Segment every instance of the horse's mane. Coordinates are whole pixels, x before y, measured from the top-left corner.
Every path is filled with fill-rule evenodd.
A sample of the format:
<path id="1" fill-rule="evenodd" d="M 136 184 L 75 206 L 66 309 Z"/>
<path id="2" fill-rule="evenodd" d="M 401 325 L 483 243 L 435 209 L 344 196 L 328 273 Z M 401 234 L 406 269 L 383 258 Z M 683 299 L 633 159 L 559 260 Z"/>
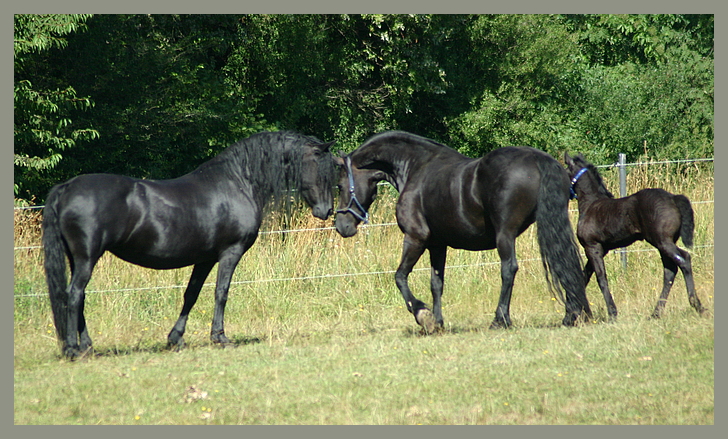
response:
<path id="1" fill-rule="evenodd" d="M 383 152 L 379 152 L 368 157 L 368 161 L 386 160 L 390 162 L 413 157 L 424 158 L 426 157 L 420 153 L 426 153 L 430 156 L 439 155 L 443 155 L 457 157 L 465 157 L 454 149 L 446 145 L 418 135 L 403 131 L 387 131 L 373 136 L 363 143 L 355 152 L 362 154 L 369 153 L 371 148 L 381 145 L 396 146 L 395 148 L 387 148 L 388 157 L 380 156 Z M 367 166 L 363 162 L 360 166 Z"/>
<path id="2" fill-rule="evenodd" d="M 588 171 L 587 171 L 594 179 L 597 185 L 597 190 L 598 194 L 611 198 L 614 198 L 614 195 L 607 189 L 601 176 L 597 168 L 592 164 L 587 161 L 581 153 L 580 153 L 572 158 L 577 165 L 582 168 L 586 167 Z"/>
<path id="3" fill-rule="evenodd" d="M 316 138 L 291 131 L 280 131 L 276 132 L 261 132 L 239 141 L 229 146 L 214 158 L 200 166 L 197 170 L 203 170 L 207 167 L 216 167 L 215 172 L 224 172 L 228 177 L 238 178 L 253 186 L 258 197 L 266 198 L 272 196 L 275 202 L 283 201 L 291 195 L 297 197 L 300 192 L 301 183 L 303 148 L 307 144 L 319 144 L 324 142 Z M 319 169 L 319 180 L 333 186 L 334 173 L 332 160 L 320 162 Z"/>

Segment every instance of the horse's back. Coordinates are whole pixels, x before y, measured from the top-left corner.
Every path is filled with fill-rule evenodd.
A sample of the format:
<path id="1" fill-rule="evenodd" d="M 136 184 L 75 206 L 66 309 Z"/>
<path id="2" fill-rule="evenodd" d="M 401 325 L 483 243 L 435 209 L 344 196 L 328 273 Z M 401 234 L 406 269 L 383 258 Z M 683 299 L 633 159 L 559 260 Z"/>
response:
<path id="1" fill-rule="evenodd" d="M 531 216 L 538 203 L 538 194 L 542 181 L 543 173 L 547 173 L 560 181 L 556 183 L 564 192 L 568 193 L 569 180 L 566 172 L 553 157 L 542 151 L 531 147 L 520 146 L 498 148 L 481 158 L 477 170 L 477 180 L 480 185 L 481 194 L 488 210 L 501 212 L 501 215 L 513 216 L 519 214 L 512 209 L 519 209 L 520 215 Z"/>
<path id="2" fill-rule="evenodd" d="M 646 239 L 651 242 L 660 239 L 664 236 L 668 235 L 676 240 L 679 234 L 683 217 L 681 213 L 680 204 L 684 196 L 680 195 L 676 195 L 659 188 L 643 189 L 631 195 L 636 201 L 634 207 L 636 215 L 639 218 L 640 226 Z"/>
<path id="3" fill-rule="evenodd" d="M 226 194 L 234 191 L 221 190 L 218 183 L 212 185 L 196 180 L 192 174 L 171 180 L 144 180 L 112 174 L 84 174 L 59 185 L 58 207 L 62 229 L 71 253 L 95 259 L 108 250 L 126 261 L 150 268 L 162 269 L 177 268 L 202 262 L 217 260 L 222 245 L 243 240 L 255 241 L 260 219 L 259 209 L 254 205 Z"/>
<path id="4" fill-rule="evenodd" d="M 541 178 L 540 162 L 553 161 L 557 168 L 562 169 L 552 157 L 542 151 L 527 147 L 505 147 L 496 149 L 479 159 L 458 158 L 452 154 L 437 158 L 419 170 L 418 184 L 403 192 L 398 209 L 406 205 L 408 210 L 414 210 L 413 205 L 419 206 L 431 232 L 431 239 L 442 242 L 451 247 L 473 250 L 490 249 L 496 247 L 495 236 L 500 227 L 508 227 L 516 234 L 520 234 L 534 221 Z M 400 211 L 399 221 L 406 224 L 410 221 Z M 568 177 L 563 170 L 565 188 L 568 192 Z M 416 198 L 406 192 L 418 193 Z M 408 216 L 415 217 L 416 213 L 412 212 Z M 418 203 L 410 202 L 414 198 Z"/>

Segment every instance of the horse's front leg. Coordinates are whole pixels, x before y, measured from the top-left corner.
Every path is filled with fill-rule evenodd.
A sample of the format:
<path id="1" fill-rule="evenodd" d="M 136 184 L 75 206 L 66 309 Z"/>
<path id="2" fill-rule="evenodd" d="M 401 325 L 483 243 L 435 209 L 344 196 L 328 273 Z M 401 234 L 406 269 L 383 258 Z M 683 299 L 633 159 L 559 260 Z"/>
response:
<path id="1" fill-rule="evenodd" d="M 248 247 L 241 248 L 236 246 L 238 248 L 232 248 L 224 253 L 219 262 L 216 288 L 215 293 L 215 305 L 210 338 L 213 343 L 218 343 L 224 346 L 230 343 L 224 332 L 224 313 L 231 279 L 235 269 L 241 257 Z"/>
<path id="2" fill-rule="evenodd" d="M 184 294 L 184 302 L 182 310 L 178 319 L 168 336 L 168 348 L 178 350 L 184 347 L 185 342 L 183 338 L 189 313 L 195 304 L 205 280 L 216 262 L 211 263 L 199 264 L 194 266 L 193 271 Z"/>
<path id="3" fill-rule="evenodd" d="M 617 309 L 609 288 L 604 261 L 604 256 L 608 253 L 604 250 L 602 245 L 597 243 L 592 245 L 585 245 L 585 252 L 588 260 L 587 265 L 591 265 L 592 270 L 596 274 L 598 283 L 607 307 L 609 321 L 615 321 L 617 317 L 618 313 Z"/>
<path id="4" fill-rule="evenodd" d="M 424 252 L 425 246 L 422 242 L 406 235 L 404 240 L 402 256 L 400 264 L 395 274 L 395 282 L 406 303 L 408 309 L 414 316 L 418 324 L 423 328 L 426 333 L 431 333 L 435 331 L 436 327 L 436 321 L 431 311 L 427 309 L 424 303 L 415 297 L 413 295 L 408 285 L 408 277 L 411 272 L 413 267 Z"/>
<path id="5" fill-rule="evenodd" d="M 444 281 L 444 274 L 447 251 L 447 247 L 437 247 L 429 249 L 431 265 L 431 289 L 433 300 L 433 311 L 436 322 L 437 329 L 443 329 L 444 323 L 441 307 L 441 298 L 443 293 Z"/>

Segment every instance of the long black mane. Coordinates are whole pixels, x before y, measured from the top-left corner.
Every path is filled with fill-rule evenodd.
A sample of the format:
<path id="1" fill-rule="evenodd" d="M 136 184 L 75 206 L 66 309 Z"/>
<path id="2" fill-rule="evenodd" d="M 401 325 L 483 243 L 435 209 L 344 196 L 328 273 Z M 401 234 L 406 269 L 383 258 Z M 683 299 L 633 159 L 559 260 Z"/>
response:
<path id="1" fill-rule="evenodd" d="M 271 198 L 273 202 L 272 206 L 277 206 L 293 197 L 297 200 L 300 193 L 303 146 L 307 144 L 319 144 L 323 143 L 320 139 L 291 131 L 281 131 L 279 132 L 261 132 L 232 144 L 215 157 L 199 166 L 193 173 L 222 173 L 226 176 L 236 176 L 256 188 L 257 201 L 263 206 Z M 333 161 L 324 161 L 319 168 L 318 182 L 329 187 L 334 187 L 334 172 Z"/>

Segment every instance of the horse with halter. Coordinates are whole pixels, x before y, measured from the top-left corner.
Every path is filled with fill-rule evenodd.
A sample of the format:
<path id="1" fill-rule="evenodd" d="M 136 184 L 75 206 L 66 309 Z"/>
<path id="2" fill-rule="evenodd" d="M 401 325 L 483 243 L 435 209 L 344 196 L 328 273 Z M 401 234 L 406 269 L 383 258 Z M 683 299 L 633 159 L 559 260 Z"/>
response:
<path id="1" fill-rule="evenodd" d="M 53 187 L 48 195 L 43 217 L 44 263 L 56 330 L 65 356 L 75 358 L 88 352 L 93 347 L 84 316 L 85 290 L 97 261 L 107 251 L 128 262 L 153 269 L 172 269 L 194 265 L 184 296 L 184 303 L 179 317 L 167 338 L 169 347 L 178 349 L 184 346 L 183 336 L 188 316 L 198 297 L 205 280 L 215 264 L 219 263 L 215 293 L 215 307 L 210 336 L 213 343 L 230 343 L 224 332 L 224 313 L 231 277 L 241 257 L 256 241 L 264 209 L 271 199 L 279 201 L 288 198 L 292 189 L 311 207 L 314 216 L 325 220 L 333 211 L 333 162 L 328 143 L 293 132 L 262 132 L 237 142 L 190 173 L 171 180 L 145 180 L 110 174 L 91 174 L 81 175 Z M 70 261 L 71 279 L 67 286 L 66 257 Z"/>
<path id="2" fill-rule="evenodd" d="M 358 224 L 368 221 L 368 209 L 376 196 L 378 181 L 387 181 L 400 192 L 396 208 L 397 223 L 405 236 L 400 264 L 395 275 L 395 281 L 409 311 L 427 334 L 443 327 L 441 304 L 447 247 L 474 251 L 497 249 L 501 262 L 501 293 L 491 328 L 512 326 L 509 309 L 514 280 L 518 267 L 515 250 L 515 239 L 533 223 L 538 222 L 537 235 L 548 285 L 557 292 L 565 303 L 566 311 L 563 324 L 572 327 L 580 316 L 588 319 L 592 314 L 586 297 L 580 259 L 568 215 L 569 179 L 563 167 L 548 154 L 530 147 L 511 147 L 499 148 L 479 159 L 471 159 L 440 143 L 407 132 L 394 131 L 376 134 L 344 158 L 334 158 L 340 168 L 340 196 L 336 219 L 336 230 L 344 238 L 356 235 Z M 411 293 L 408 283 L 408 275 L 425 250 L 430 250 L 432 311 Z"/>
<path id="3" fill-rule="evenodd" d="M 611 250 L 628 246 L 638 240 L 645 240 L 659 250 L 664 270 L 663 277 L 663 288 L 657 304 L 652 314 L 652 318 L 658 318 L 662 313 L 678 269 L 683 273 L 691 306 L 701 314 L 705 311 L 695 291 L 690 253 L 676 246 L 679 237 L 688 248 L 693 246 L 694 216 L 689 199 L 683 195 L 674 195 L 662 189 L 643 189 L 627 197 L 616 199 L 607 189 L 597 169 L 580 154 L 572 157 L 565 153 L 565 160 L 572 183 L 572 198 L 577 198 L 579 213 L 577 236 L 584 249 L 588 260 L 584 268 L 585 285 L 594 273 L 606 303 L 610 321 L 617 318 L 617 309 L 610 291 L 603 258 Z"/>

